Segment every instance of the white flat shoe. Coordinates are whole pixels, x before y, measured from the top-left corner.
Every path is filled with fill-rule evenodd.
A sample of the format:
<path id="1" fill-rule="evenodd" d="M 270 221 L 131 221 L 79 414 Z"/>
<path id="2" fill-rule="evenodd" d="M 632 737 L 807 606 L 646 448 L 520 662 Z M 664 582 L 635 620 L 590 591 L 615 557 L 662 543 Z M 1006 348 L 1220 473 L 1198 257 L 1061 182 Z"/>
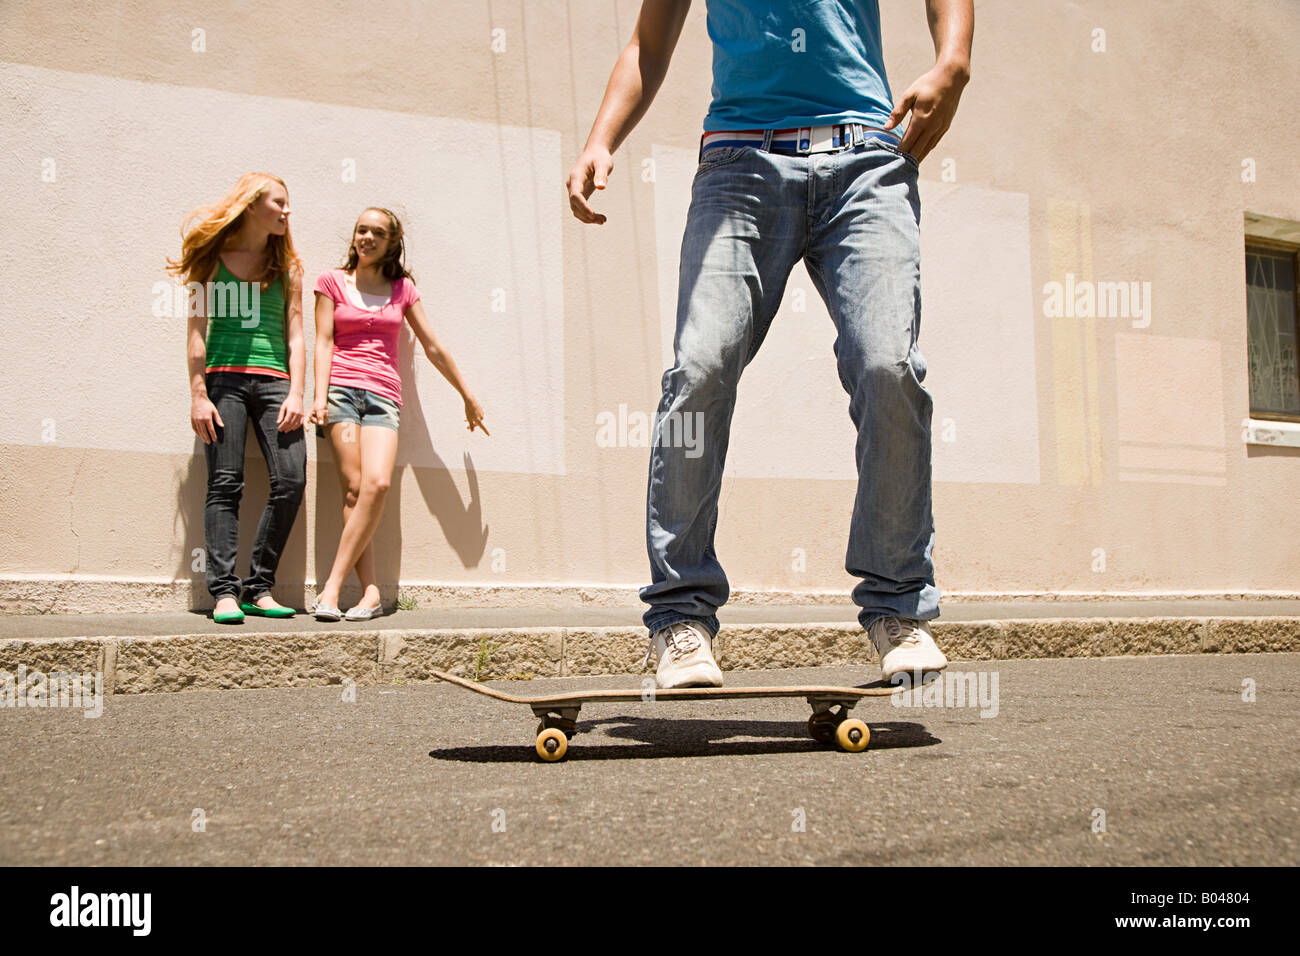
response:
<path id="1" fill-rule="evenodd" d="M 336 622 L 342 619 L 342 612 L 337 608 L 317 603 L 314 607 L 313 613 L 317 621 L 330 622 Z"/>
<path id="2" fill-rule="evenodd" d="M 344 618 L 349 621 L 368 621 L 383 614 L 382 606 L 373 608 L 357 605 L 347 611 Z"/>

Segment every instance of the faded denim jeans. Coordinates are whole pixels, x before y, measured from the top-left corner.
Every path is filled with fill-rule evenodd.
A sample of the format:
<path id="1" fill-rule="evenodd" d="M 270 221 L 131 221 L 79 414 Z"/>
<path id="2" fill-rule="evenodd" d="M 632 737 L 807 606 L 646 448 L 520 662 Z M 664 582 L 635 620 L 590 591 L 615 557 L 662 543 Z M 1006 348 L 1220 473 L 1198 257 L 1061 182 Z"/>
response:
<path id="1" fill-rule="evenodd" d="M 225 425 L 216 429 L 217 441 L 205 445 L 208 475 L 205 515 L 206 575 L 208 588 L 215 601 L 227 596 L 250 603 L 270 593 L 274 584 L 276 569 L 303 499 L 306 481 L 306 446 L 303 428 L 281 433 L 276 426 L 279 409 L 289 393 L 290 381 L 266 375 L 228 372 L 209 372 L 206 376 L 207 393 Z M 252 546 L 249 578 L 241 582 L 235 571 L 238 543 L 239 508 L 244 486 L 244 462 L 246 433 L 251 424 L 267 465 L 270 491 Z"/>
<path id="2" fill-rule="evenodd" d="M 883 615 L 929 620 L 940 616 L 931 554 L 934 534 L 931 498 L 931 393 L 922 384 L 927 368 L 918 344 L 921 306 L 920 285 L 918 164 L 894 143 L 869 139 L 836 152 L 790 155 L 745 145 L 704 148 L 694 179 L 681 252 L 673 367 L 664 372 L 651 449 L 647 502 L 647 544 L 653 583 L 639 591 L 648 608 L 642 619 L 651 632 L 679 620 L 699 620 L 716 636 L 719 625 L 716 613 L 729 597 L 729 584 L 714 549 L 719 497 L 739 378 L 760 347 L 778 309 L 792 268 L 802 258 L 838 332 L 834 350 L 856 431 L 857 490 L 849 531 L 845 568 L 860 581 L 851 593 L 864 629 Z M 703 428 L 688 448 L 679 438 L 687 416 Z"/>

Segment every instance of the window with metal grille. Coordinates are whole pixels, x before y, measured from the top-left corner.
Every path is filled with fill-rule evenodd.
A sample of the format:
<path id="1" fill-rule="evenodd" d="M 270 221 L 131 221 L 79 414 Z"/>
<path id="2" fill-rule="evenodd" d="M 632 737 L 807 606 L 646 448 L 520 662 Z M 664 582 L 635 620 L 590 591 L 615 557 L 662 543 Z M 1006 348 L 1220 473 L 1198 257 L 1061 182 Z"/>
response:
<path id="1" fill-rule="evenodd" d="M 1300 421 L 1300 313 L 1298 309 L 1297 282 L 1300 248 L 1281 243 L 1273 244 L 1249 240 L 1246 246 L 1246 272 L 1250 417 Z"/>

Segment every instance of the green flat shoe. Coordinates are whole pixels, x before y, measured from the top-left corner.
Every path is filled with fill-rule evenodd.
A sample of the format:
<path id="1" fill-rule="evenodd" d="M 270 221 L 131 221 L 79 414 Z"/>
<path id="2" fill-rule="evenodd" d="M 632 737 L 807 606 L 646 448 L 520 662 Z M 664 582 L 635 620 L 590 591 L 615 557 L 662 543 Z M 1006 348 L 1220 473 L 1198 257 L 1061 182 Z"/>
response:
<path id="1" fill-rule="evenodd" d="M 249 603 L 241 603 L 240 608 L 249 615 L 270 618 L 286 618 L 293 617 L 296 613 L 295 609 L 287 607 L 263 608 L 255 604 Z"/>
<path id="2" fill-rule="evenodd" d="M 242 611 L 235 611 L 233 612 L 227 612 L 219 614 L 214 612 L 213 617 L 213 622 L 221 624 L 239 624 L 244 622 L 245 616 Z"/>

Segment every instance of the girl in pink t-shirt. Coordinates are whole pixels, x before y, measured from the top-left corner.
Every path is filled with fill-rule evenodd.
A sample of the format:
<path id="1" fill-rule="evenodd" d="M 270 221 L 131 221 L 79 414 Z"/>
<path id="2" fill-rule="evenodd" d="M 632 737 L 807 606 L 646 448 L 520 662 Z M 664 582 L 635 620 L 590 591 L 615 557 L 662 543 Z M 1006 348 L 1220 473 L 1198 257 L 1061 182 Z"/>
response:
<path id="1" fill-rule="evenodd" d="M 313 610 L 318 621 L 337 621 L 343 616 L 338 608 L 340 587 L 354 568 L 364 589 L 360 602 L 346 613 L 347 620 L 367 620 L 381 612 L 381 598 L 375 575 L 372 539 L 381 516 L 395 460 L 402 393 L 397 361 L 403 319 L 407 320 L 431 362 L 463 396 L 468 429 L 483 428 L 483 410 L 466 385 L 452 357 L 438 340 L 419 301 L 420 295 L 405 265 L 403 231 L 397 216 L 384 208 L 366 208 L 356 223 L 345 266 L 322 273 L 316 283 L 315 403 L 309 419 L 333 447 L 344 495 L 344 527 L 331 573 L 320 589 Z"/>

